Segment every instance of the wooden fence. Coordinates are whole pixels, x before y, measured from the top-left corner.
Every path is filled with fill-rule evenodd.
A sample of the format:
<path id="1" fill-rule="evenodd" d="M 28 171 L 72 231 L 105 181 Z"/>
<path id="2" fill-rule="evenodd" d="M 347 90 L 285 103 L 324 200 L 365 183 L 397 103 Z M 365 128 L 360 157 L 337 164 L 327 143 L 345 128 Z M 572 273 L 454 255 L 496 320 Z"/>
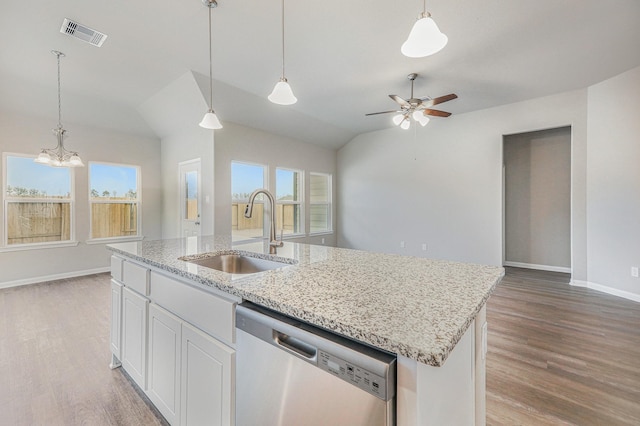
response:
<path id="1" fill-rule="evenodd" d="M 29 203 L 8 203 L 7 214 L 8 227 L 7 230 L 7 241 L 9 245 L 16 244 L 23 244 L 62 241 L 70 240 L 70 203 L 31 202 Z"/>
<path id="2" fill-rule="evenodd" d="M 92 212 L 91 219 L 92 217 L 91 226 L 92 238 L 101 238 L 137 235 L 137 204 L 133 203 L 95 203 L 91 205 Z"/>
<path id="3" fill-rule="evenodd" d="M 244 215 L 247 203 L 232 203 L 232 230 L 263 229 L 264 205 L 259 203 L 254 204 L 254 206 L 251 218 L 245 218 Z M 284 232 L 291 233 L 297 231 L 295 228 L 295 205 L 287 204 L 277 204 L 276 209 L 277 231 L 279 232 L 282 226 L 282 221 L 284 217 Z"/>
<path id="4" fill-rule="evenodd" d="M 67 241 L 71 238 L 70 226 L 71 228 L 70 203 L 28 202 L 20 202 L 18 203 L 8 203 L 7 219 L 8 223 L 7 241 L 9 245 L 16 244 L 24 244 L 61 241 Z M 137 235 L 137 204 L 133 203 L 94 203 L 91 207 L 91 225 L 92 233 L 91 238 L 101 238 Z"/>

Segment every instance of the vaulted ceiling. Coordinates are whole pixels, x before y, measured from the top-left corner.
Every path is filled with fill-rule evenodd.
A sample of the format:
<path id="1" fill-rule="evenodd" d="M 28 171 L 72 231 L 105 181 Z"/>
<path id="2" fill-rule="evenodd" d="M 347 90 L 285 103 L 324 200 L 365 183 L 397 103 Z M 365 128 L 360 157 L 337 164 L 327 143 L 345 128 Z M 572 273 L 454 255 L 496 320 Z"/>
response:
<path id="1" fill-rule="evenodd" d="M 384 1 L 378 0 L 295 0 L 286 2 L 286 74 L 299 102 L 286 108 L 264 101 L 280 75 L 280 0 L 219 0 L 219 7 L 213 10 L 214 77 L 220 84 L 219 99 L 214 84 L 214 106 L 222 121 L 228 120 L 251 125 L 252 118 L 266 116 L 285 135 L 338 148 L 356 134 L 391 127 L 390 116 L 365 117 L 364 113 L 394 109 L 388 94 L 409 95 L 408 73 L 417 72 L 416 95 L 437 97 L 454 91 L 460 98 L 446 104 L 446 110 L 457 114 L 588 86 L 640 65 L 640 2 L 636 0 L 615 0 L 607 3 L 597 0 L 459 1 L 427 0 L 427 7 L 450 42 L 436 55 L 419 59 L 404 58 L 399 49 L 423 5 L 419 0 Z M 153 133 L 136 112 L 140 105 L 189 70 L 208 76 L 207 8 L 198 0 L 96 0 L 12 1 L 0 3 L 0 107 L 43 116 L 56 116 L 56 58 L 49 53 L 52 49 L 63 51 L 63 119 L 138 133 Z M 65 16 L 109 35 L 100 49 L 58 32 Z M 300 133 L 300 127 L 290 125 L 303 119 L 327 127 L 327 136 Z M 202 117 L 193 117 L 194 126 Z"/>

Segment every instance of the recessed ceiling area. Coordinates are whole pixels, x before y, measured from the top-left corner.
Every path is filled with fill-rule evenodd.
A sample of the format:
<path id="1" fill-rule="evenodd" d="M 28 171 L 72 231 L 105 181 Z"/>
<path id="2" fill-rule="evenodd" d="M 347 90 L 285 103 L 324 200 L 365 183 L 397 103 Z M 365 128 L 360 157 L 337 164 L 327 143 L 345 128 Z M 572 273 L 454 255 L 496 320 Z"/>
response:
<path id="1" fill-rule="evenodd" d="M 266 116 L 285 134 L 295 115 L 331 129 L 325 145 L 338 148 L 356 134 L 392 127 L 391 116 L 364 117 L 366 113 L 395 108 L 387 94 L 407 95 L 406 74 L 417 72 L 416 94 L 434 96 L 455 92 L 460 97 L 446 106 L 453 115 L 565 91 L 582 88 L 640 65 L 640 25 L 640 3 L 636 0 L 561 2 L 550 0 L 509 2 L 494 0 L 475 2 L 427 1 L 427 9 L 450 41 L 442 51 L 423 59 L 405 58 L 399 51 L 423 5 L 421 1 L 340 0 L 288 2 L 286 10 L 287 77 L 299 101 L 294 105 L 285 107 L 250 99 L 267 97 L 281 73 L 280 30 L 280 1 L 255 1 L 221 0 L 213 13 L 213 76 L 226 87 L 218 100 L 214 84 L 214 107 L 220 119 L 246 123 L 272 109 Z M 189 70 L 208 76 L 208 9 L 198 0 L 180 0 L 87 2 L 78 0 L 36 1 L 3 3 L 0 7 L 0 37 L 6 41 L 0 51 L 0 107 L 44 115 L 55 115 L 55 64 L 49 52 L 53 49 L 65 52 L 63 104 L 66 122 L 83 122 L 138 133 L 153 133 L 136 112 L 136 108 Z M 109 35 L 102 47 L 98 48 L 60 33 L 60 26 L 65 17 Z M 323 140 L 300 135 L 300 125 L 288 132 L 300 140 L 323 144 Z M 238 96 L 228 95 L 228 87 L 238 91 Z M 194 117 L 195 126 L 202 117 Z M 239 108 L 236 99 L 243 99 Z"/>

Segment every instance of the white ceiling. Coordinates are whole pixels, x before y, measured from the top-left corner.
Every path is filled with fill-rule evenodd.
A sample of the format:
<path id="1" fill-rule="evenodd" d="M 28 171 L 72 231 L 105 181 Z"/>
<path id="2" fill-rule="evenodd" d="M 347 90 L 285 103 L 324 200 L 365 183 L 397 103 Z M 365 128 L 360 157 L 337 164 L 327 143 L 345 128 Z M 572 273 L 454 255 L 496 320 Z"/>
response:
<path id="1" fill-rule="evenodd" d="M 408 72 L 419 72 L 415 95 L 434 97 L 454 92 L 460 97 L 439 107 L 457 114 L 588 86 L 640 65 L 640 1 L 636 0 L 539 0 L 427 1 L 427 8 L 450 41 L 440 53 L 421 59 L 405 58 L 399 50 L 423 4 L 418 0 L 385 1 L 377 0 L 298 0 L 286 2 L 287 76 L 300 102 L 287 108 L 263 102 L 280 76 L 280 0 L 219 0 L 219 7 L 213 11 L 214 39 L 214 78 L 237 91 L 237 97 L 224 88 L 218 99 L 214 93 L 214 106 L 220 118 L 249 125 L 269 119 L 281 134 L 338 148 L 356 134 L 392 126 L 389 116 L 364 117 L 364 113 L 394 109 L 388 94 L 409 95 Z M 35 0 L 23 1 L 3 0 L 0 5 L 0 107 L 49 116 L 56 116 L 56 80 L 55 57 L 48 52 L 53 49 L 63 51 L 63 121 L 80 122 L 144 134 L 152 132 L 135 111 L 145 101 L 189 70 L 208 76 L 207 8 L 198 0 Z M 65 16 L 109 35 L 100 49 L 58 32 Z M 301 125 L 287 125 L 302 118 L 316 124 L 310 134 L 300 134 Z M 324 125 L 328 130 L 326 139 L 316 130 Z"/>

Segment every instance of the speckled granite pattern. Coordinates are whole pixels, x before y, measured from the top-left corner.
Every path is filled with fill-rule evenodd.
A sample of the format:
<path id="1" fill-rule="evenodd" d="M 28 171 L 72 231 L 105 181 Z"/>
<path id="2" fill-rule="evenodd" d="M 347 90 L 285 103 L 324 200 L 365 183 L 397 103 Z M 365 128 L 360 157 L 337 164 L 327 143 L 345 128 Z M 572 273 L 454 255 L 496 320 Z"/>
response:
<path id="1" fill-rule="evenodd" d="M 269 271 L 246 275 L 233 275 L 178 260 L 183 256 L 234 250 L 268 253 L 266 243 L 232 245 L 229 239 L 216 237 L 191 238 L 114 244 L 107 247 L 113 252 L 156 267 L 199 283 L 203 287 L 212 287 L 332 331 L 429 365 L 440 366 L 463 335 L 504 274 L 504 268 L 344 249 L 286 242 L 283 248 L 278 249 L 278 257 L 293 259 L 297 264 Z M 270 255 L 260 255 L 268 260 Z"/>

